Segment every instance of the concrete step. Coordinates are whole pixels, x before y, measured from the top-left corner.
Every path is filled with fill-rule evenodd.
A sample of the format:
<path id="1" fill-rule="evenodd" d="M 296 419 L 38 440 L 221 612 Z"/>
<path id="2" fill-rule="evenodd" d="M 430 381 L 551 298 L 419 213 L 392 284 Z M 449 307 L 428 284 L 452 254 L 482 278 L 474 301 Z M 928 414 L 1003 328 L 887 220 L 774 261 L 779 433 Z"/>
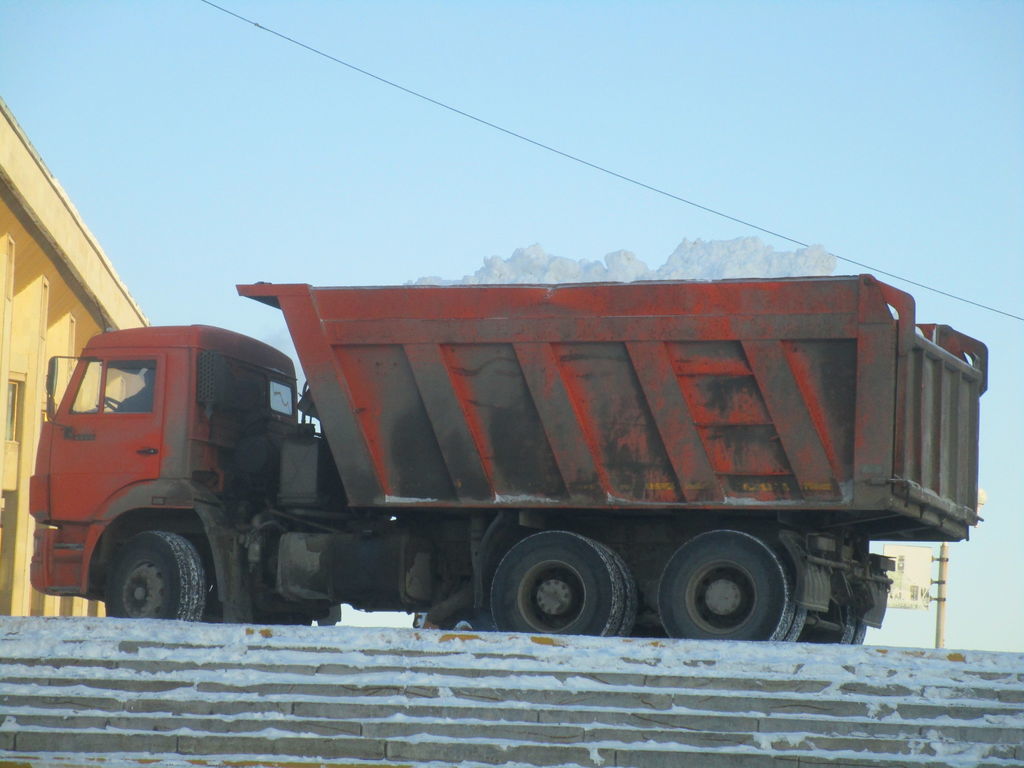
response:
<path id="1" fill-rule="evenodd" d="M 322 675 L 314 682 L 283 682 L 274 672 L 249 672 L 238 682 L 189 676 L 178 671 L 171 675 L 136 673 L 114 677 L 104 668 L 98 676 L 26 675 L 22 666 L 8 664 L 5 673 L 5 701 L 17 696 L 62 702 L 82 696 L 84 687 L 93 699 L 108 699 L 100 708 L 120 707 L 128 694 L 131 706 L 145 706 L 152 712 L 162 705 L 179 712 L 192 703 L 213 716 L 279 703 L 282 714 L 331 716 L 336 702 L 406 708 L 436 707 L 441 704 L 501 708 L 518 707 L 545 716 L 563 717 L 563 709 L 592 712 L 594 717 L 611 710 L 640 711 L 648 714 L 677 711 L 756 716 L 783 715 L 822 716 L 879 720 L 898 713 L 903 720 L 928 721 L 930 726 L 941 729 L 943 723 L 1020 714 L 1019 690 L 994 690 L 986 701 L 973 689 L 971 697 L 961 698 L 959 689 L 931 690 L 929 699 L 902 686 L 864 688 L 861 684 L 828 684 L 809 693 L 794 693 L 785 686 L 779 691 L 743 691 L 738 680 L 723 688 L 693 690 L 683 687 L 594 685 L 592 680 L 573 679 L 573 687 L 556 680 L 521 679 L 522 687 L 497 686 L 486 674 L 458 679 L 458 684 L 440 674 L 402 672 L 400 680 L 363 673 L 357 677 Z"/>
<path id="2" fill-rule="evenodd" d="M 878 748 L 897 752 L 902 741 L 928 738 L 957 743 L 1014 744 L 1019 736 L 1010 728 L 958 724 L 944 719 L 885 722 L 867 718 L 803 716 L 766 718 L 753 715 L 719 716 L 706 712 L 682 713 L 654 713 L 624 709 L 585 708 L 559 713 L 540 713 L 514 707 L 491 708 L 420 705 L 395 706 L 343 703 L 238 701 L 216 709 L 203 707 L 199 713 L 185 701 L 163 706 L 151 701 L 142 706 L 130 701 L 121 711 L 106 701 L 97 709 L 92 701 L 78 700 L 69 714 L 70 697 L 55 699 L 9 695 L 4 698 L 4 713 L 22 728 L 59 728 L 68 732 L 90 729 L 135 730 L 149 733 L 171 731 L 181 728 L 212 733 L 248 733 L 265 729 L 270 721 L 280 730 L 300 733 L 374 735 L 400 717 L 400 730 L 430 735 L 452 736 L 450 725 L 468 724 L 473 732 L 485 727 L 490 738 L 560 743 L 620 740 L 679 741 L 690 744 L 693 738 L 749 744 L 749 734 L 775 733 L 783 740 L 793 740 L 793 734 L 816 737 L 891 739 L 898 744 Z"/>
<path id="3" fill-rule="evenodd" d="M 706 765 L 711 766 L 887 765 L 1024 765 L 1024 655 L 777 644 L 713 643 L 333 628 L 252 627 L 95 619 L 0 619 L 0 767 L 6 758 L 64 766 L 85 758 L 118 765 L 188 763 L 267 765 L 313 762 L 389 767 L 393 765 L 650 766 Z"/>
<path id="4" fill-rule="evenodd" d="M 536 678 L 553 679 L 562 684 L 590 681 L 603 688 L 613 687 L 655 689 L 678 689 L 738 693 L 821 694 L 838 685 L 842 694 L 861 694 L 871 697 L 924 697 L 934 690 L 934 682 L 911 683 L 886 681 L 837 681 L 833 679 L 793 678 L 764 679 L 668 673 L 650 674 L 604 672 L 598 673 L 555 671 L 548 669 L 501 670 L 492 668 L 485 669 L 468 666 L 428 667 L 419 677 L 433 681 L 443 679 L 457 683 L 466 682 L 458 678 L 478 679 L 485 676 L 500 684 L 502 678 L 512 678 L 519 684 Z M 265 674 L 270 682 L 272 676 L 308 678 L 342 677 L 346 679 L 365 679 L 370 673 L 391 680 L 410 680 L 416 673 L 406 664 L 375 665 L 274 663 L 270 660 L 259 662 L 253 653 L 251 662 L 214 662 L 133 658 L 107 659 L 81 658 L 34 658 L 0 657 L 0 661 L 12 674 L 30 678 L 55 680 L 73 670 L 76 675 L 92 678 L 116 680 L 119 676 L 134 679 L 135 673 L 160 674 L 169 679 L 196 679 L 203 676 L 193 673 L 212 673 L 218 680 L 234 670 Z M 1005 679 L 1015 677 L 1007 671 L 996 678 L 975 675 L 976 679 L 943 688 L 945 693 L 959 699 L 1024 703 L 1024 689 L 1005 686 Z M 790 676 L 800 671 L 789 670 Z"/>
<path id="5" fill-rule="evenodd" d="M 715 723 L 691 718 L 690 728 L 631 725 L 627 728 L 589 723 L 576 725 L 484 720 L 474 720 L 471 712 L 460 717 L 403 715 L 380 718 L 285 719 L 247 716 L 224 717 L 215 720 L 192 716 L 110 716 L 104 713 L 51 714 L 43 710 L 13 708 L 6 713 L 15 719 L 23 732 L 60 730 L 61 739 L 73 743 L 91 738 L 97 730 L 119 735 L 122 747 L 130 745 L 145 747 L 153 734 L 180 734 L 201 733 L 226 739 L 239 739 L 269 731 L 282 734 L 376 739 L 390 742 L 419 737 L 458 742 L 478 738 L 481 728 L 487 728 L 488 739 L 504 742 L 527 742 L 546 745 L 584 745 L 594 743 L 649 743 L 683 747 L 770 746 L 781 751 L 796 749 L 812 744 L 821 751 L 862 750 L 867 743 L 889 754 L 911 754 L 913 742 L 935 738 L 935 732 L 913 724 L 891 724 L 886 730 L 887 741 L 879 738 L 879 730 L 868 722 L 846 723 L 842 733 L 824 733 L 818 721 L 792 720 L 784 732 L 775 721 L 768 732 L 758 729 L 765 723 L 721 720 L 719 730 L 709 730 Z M 1014 735 L 993 733 L 986 729 L 967 729 L 944 733 L 948 741 L 976 740 L 996 745 Z M 1004 744 L 1002 749 L 993 749 L 991 754 L 1014 758 L 1013 749 Z"/>
<path id="6" fill-rule="evenodd" d="M 563 766 L 645 768 L 687 765 L 767 766 L 820 764 L 870 766 L 1019 766 L 1022 762 L 1006 744 L 981 750 L 973 746 L 942 746 L 927 738 L 887 744 L 882 752 L 873 738 L 780 738 L 769 735 L 754 735 L 738 744 L 735 738 L 685 737 L 677 740 L 624 742 L 618 739 L 582 744 L 500 741 L 485 735 L 417 735 L 386 738 L 302 735 L 270 729 L 251 734 L 160 734 L 104 730 L 78 734 L 27 729 L 17 734 L 11 749 L 22 760 L 16 765 L 50 764 L 54 757 L 94 755 L 92 764 L 119 765 L 118 752 L 147 756 L 151 764 L 168 765 L 174 756 L 215 758 L 214 764 L 250 755 L 249 765 L 267 763 L 270 755 L 289 765 L 294 758 L 340 761 L 395 761 L 419 766 L 438 762 L 465 767 L 465 763 L 493 765 Z"/>

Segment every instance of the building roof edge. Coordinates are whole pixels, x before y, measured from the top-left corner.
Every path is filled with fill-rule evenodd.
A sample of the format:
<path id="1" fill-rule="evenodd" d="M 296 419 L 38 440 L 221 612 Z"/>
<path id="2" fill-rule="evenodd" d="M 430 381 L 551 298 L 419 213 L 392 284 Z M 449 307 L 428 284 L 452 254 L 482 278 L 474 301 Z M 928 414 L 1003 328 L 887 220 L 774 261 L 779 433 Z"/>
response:
<path id="1" fill-rule="evenodd" d="M 148 319 L 123 282 L 95 236 L 88 227 L 67 193 L 47 166 L 4 100 L 0 97 L 0 113 L 57 200 L 88 245 L 103 274 L 110 282 L 110 286 L 124 303 L 123 307 L 113 307 L 99 295 L 91 281 L 86 279 L 78 263 L 69 255 L 68 244 L 60 242 L 54 232 L 56 222 L 47 222 L 31 200 L 27 199 L 8 170 L 0 165 L 0 173 L 11 182 L 12 191 L 33 221 L 47 238 L 66 267 L 79 283 L 81 288 L 96 304 L 106 322 L 112 322 L 118 327 L 128 327 L 124 321 L 136 320 L 139 324 L 148 325 Z"/>

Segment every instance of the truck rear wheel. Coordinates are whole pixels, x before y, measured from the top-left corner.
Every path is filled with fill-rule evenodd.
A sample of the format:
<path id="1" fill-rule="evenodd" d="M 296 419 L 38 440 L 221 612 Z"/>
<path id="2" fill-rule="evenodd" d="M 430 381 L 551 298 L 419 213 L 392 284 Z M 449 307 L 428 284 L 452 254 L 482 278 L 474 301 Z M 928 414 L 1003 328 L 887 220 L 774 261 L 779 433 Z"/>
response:
<path id="1" fill-rule="evenodd" d="M 172 619 L 195 621 L 201 620 L 205 605 L 205 574 L 199 553 L 189 540 L 177 534 L 163 531 L 150 531 L 135 535 L 123 547 L 108 578 L 106 588 L 106 614 L 116 617 Z"/>
<path id="2" fill-rule="evenodd" d="M 624 594 L 623 616 L 619 628 L 613 634 L 620 636 L 631 636 L 636 623 L 639 601 L 637 583 L 628 565 L 618 552 L 606 545 L 600 544 L 612 557 L 623 584 Z"/>
<path id="3" fill-rule="evenodd" d="M 670 637 L 733 640 L 782 640 L 787 636 L 793 624 L 795 608 L 786 572 L 777 554 L 759 538 L 741 531 L 719 530 L 702 534 L 690 540 L 675 552 L 664 569 L 659 588 L 658 605 L 664 627 Z"/>
<path id="4" fill-rule="evenodd" d="M 803 629 L 799 636 L 799 642 L 838 644 L 863 644 L 866 634 L 866 626 L 851 606 L 838 606 L 833 603 L 828 614 L 823 622 L 813 623 L 809 622 Z"/>
<path id="5" fill-rule="evenodd" d="M 496 628 L 507 631 L 598 635 L 614 635 L 622 629 L 627 591 L 625 581 L 612 553 L 607 547 L 589 538 L 566 531 L 546 531 L 529 536 L 513 546 L 501 561 L 495 573 L 491 590 L 491 606 Z"/>

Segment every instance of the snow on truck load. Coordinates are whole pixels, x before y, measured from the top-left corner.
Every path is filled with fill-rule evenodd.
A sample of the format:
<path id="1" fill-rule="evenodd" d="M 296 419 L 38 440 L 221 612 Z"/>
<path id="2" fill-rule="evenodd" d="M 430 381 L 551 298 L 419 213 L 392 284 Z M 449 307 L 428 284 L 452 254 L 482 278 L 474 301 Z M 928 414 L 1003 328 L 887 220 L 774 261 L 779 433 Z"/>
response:
<path id="1" fill-rule="evenodd" d="M 977 521 L 978 406 L 986 385 L 985 345 L 942 325 L 915 325 L 913 298 L 867 275 L 855 277 L 579 285 L 338 288 L 267 284 L 241 285 L 238 292 L 282 310 L 308 383 L 300 400 L 290 359 L 258 341 L 207 326 L 137 329 L 98 335 L 66 377 L 58 360 L 51 363 L 50 408 L 32 484 L 32 510 L 39 523 L 31 578 L 43 592 L 104 599 L 110 615 L 308 624 L 345 602 L 362 609 L 423 612 L 429 624 L 447 628 L 461 621 L 508 631 L 855 643 L 884 617 L 890 562 L 868 552 L 871 540 L 962 540 Z"/>

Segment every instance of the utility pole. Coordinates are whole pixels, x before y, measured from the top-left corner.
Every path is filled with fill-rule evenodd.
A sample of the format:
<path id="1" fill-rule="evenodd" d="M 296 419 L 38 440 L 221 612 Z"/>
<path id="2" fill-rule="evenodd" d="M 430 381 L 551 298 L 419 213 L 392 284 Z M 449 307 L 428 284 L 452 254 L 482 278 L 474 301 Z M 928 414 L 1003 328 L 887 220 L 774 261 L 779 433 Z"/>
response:
<path id="1" fill-rule="evenodd" d="M 940 554 L 938 558 L 933 558 L 933 562 L 939 562 L 938 579 L 931 582 L 937 586 L 937 595 L 933 600 L 937 603 L 936 618 L 935 649 L 945 648 L 945 637 L 946 615 L 948 599 L 948 580 L 949 546 L 948 542 L 942 542 L 940 549 Z M 977 498 L 977 510 L 980 519 L 981 508 L 987 503 L 987 494 L 984 489 L 979 488 Z"/>
<path id="2" fill-rule="evenodd" d="M 931 583 L 937 585 L 937 596 L 933 599 L 937 602 L 936 621 L 935 648 L 945 648 L 945 632 L 947 597 L 947 589 L 949 554 L 949 543 L 943 542 L 940 548 L 940 555 L 937 559 L 939 566 L 938 579 Z"/>

